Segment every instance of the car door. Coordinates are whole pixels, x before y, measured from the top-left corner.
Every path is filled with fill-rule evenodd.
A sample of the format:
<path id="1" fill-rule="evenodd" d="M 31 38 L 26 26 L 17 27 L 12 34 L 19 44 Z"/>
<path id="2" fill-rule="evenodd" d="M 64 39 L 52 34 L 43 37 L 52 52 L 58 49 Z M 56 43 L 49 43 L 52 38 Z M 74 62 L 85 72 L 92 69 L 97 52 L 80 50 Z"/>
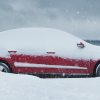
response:
<path id="1" fill-rule="evenodd" d="M 11 57 L 14 63 L 14 72 L 19 73 L 25 73 L 32 74 L 30 73 L 38 74 L 36 73 L 43 74 L 41 73 L 45 74 L 47 73 L 50 74 L 86 74 L 88 73 L 87 68 L 88 64 L 89 66 L 89 61 L 85 60 L 87 61 L 80 59 L 75 59 L 66 57 L 66 58 L 61 57 L 56 55 L 56 52 L 49 52 L 51 51 L 45 53 L 47 54 L 44 55 L 35 55 L 21 54 L 17 54 L 17 52 L 13 54 L 11 54 Z"/>

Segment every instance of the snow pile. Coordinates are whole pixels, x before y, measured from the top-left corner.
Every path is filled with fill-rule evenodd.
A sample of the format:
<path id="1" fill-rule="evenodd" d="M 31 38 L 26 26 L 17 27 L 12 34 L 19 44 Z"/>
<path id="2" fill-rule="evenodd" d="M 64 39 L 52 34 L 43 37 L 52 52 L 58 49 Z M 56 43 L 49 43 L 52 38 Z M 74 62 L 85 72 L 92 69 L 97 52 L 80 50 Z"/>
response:
<path id="1" fill-rule="evenodd" d="M 100 78 L 76 78 L 54 79 L 41 79 L 33 76 L 23 75 L 10 74 L 0 73 L 1 77 L 0 78 L 0 100 L 99 100 L 100 98 L 100 82 Z"/>

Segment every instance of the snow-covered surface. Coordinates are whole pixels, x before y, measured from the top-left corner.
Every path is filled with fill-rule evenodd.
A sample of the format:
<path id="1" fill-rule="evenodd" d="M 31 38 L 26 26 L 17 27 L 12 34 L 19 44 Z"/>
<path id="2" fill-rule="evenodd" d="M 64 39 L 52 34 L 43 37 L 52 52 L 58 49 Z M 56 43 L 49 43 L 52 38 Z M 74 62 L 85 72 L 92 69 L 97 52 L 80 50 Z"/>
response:
<path id="1" fill-rule="evenodd" d="M 0 73 L 0 100 L 100 100 L 100 78 L 74 78 L 50 79 L 40 79 L 40 78 L 29 75 L 24 75 L 12 74 Z"/>
<path id="2" fill-rule="evenodd" d="M 19 29 L 15 29 L 2 32 L 0 32 L 0 56 L 5 56 L 5 57 L 9 56 L 9 53 L 6 51 L 15 50 L 17 51 L 17 53 L 25 54 L 38 55 L 48 55 L 47 52 L 54 52 L 56 53 L 51 55 L 58 56 L 67 58 L 84 59 L 100 59 L 100 47 L 92 45 L 88 43 L 87 43 L 79 38 L 76 37 L 70 34 L 69 33 L 54 29 L 48 28 L 23 28 Z M 84 43 L 85 47 L 86 48 L 79 48 L 77 47 L 77 43 L 81 43 L 80 42 Z"/>
<path id="3" fill-rule="evenodd" d="M 46 28 L 22 28 L 20 29 L 16 29 L 5 31 L 0 33 L 0 41 L 1 41 L 0 45 L 2 45 L 2 47 L 9 49 L 23 49 L 28 48 L 32 49 L 47 50 L 53 50 L 64 49 L 65 47 L 64 45 L 70 44 L 68 42 L 73 45 L 74 44 L 77 42 L 83 41 L 82 40 L 66 32 L 61 31 L 56 29 Z M 1 44 L 2 43 L 4 44 Z"/>

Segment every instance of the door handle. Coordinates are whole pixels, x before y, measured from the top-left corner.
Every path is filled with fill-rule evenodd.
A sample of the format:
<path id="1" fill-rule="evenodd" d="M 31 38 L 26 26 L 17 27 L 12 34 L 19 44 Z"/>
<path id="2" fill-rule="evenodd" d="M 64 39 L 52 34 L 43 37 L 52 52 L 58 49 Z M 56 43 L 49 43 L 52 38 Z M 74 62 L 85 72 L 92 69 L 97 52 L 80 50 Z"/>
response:
<path id="1" fill-rule="evenodd" d="M 9 52 L 9 54 L 16 54 L 17 51 L 12 50 L 7 52 Z"/>
<path id="2" fill-rule="evenodd" d="M 45 52 L 48 54 L 55 54 L 55 52 Z"/>

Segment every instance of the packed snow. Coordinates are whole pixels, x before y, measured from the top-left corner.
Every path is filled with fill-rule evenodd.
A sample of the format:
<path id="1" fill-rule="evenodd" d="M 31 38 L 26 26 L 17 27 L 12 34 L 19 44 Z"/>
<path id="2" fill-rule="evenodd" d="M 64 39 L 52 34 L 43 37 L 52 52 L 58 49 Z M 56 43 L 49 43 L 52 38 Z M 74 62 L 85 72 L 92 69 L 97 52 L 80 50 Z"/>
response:
<path id="1" fill-rule="evenodd" d="M 68 78 L 60 79 L 62 78 L 52 79 L 41 79 L 37 77 L 29 75 L 14 74 L 2 73 L 0 72 L 1 77 L 0 78 L 0 100 L 100 100 L 100 78 Z"/>

